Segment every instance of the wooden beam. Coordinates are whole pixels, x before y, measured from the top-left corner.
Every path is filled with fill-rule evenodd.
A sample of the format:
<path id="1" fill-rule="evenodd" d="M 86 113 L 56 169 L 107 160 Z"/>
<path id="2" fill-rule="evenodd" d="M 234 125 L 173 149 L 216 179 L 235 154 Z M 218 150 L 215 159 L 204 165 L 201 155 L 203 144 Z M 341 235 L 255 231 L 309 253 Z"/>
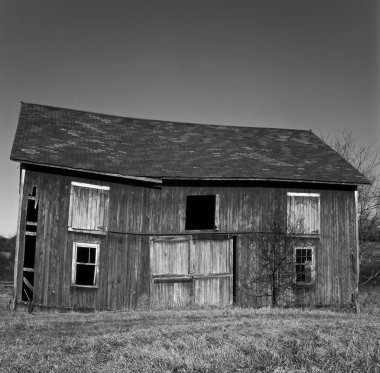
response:
<path id="1" fill-rule="evenodd" d="M 23 167 L 20 171 L 19 197 L 18 216 L 17 224 L 17 228 L 16 245 L 15 250 L 14 273 L 14 295 L 12 305 L 13 310 L 16 304 L 17 298 L 18 286 L 18 274 L 20 242 L 21 226 L 21 218 L 23 203 L 24 184 L 25 178 L 25 170 Z"/>
<path id="2" fill-rule="evenodd" d="M 23 276 L 23 281 L 25 284 L 29 289 L 30 290 L 33 292 L 34 292 L 34 289 L 32 284 L 24 277 Z"/>

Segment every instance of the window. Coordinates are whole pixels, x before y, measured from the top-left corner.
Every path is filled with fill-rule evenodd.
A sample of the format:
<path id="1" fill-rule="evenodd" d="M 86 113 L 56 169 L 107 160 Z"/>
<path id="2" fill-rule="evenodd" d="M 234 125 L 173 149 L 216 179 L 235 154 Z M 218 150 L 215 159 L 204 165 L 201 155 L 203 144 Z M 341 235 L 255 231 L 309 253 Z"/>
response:
<path id="1" fill-rule="evenodd" d="M 218 229 L 219 201 L 218 195 L 193 195 L 187 196 L 186 211 L 186 219 L 185 230 L 199 230 L 214 229 Z"/>
<path id="2" fill-rule="evenodd" d="M 71 185 L 70 202 L 69 219 L 68 224 L 69 230 L 83 230 L 95 233 L 107 231 L 109 198 L 109 187 L 82 183 L 72 182 Z"/>
<path id="3" fill-rule="evenodd" d="M 90 243 L 74 242 L 73 247 L 72 275 L 72 284 L 77 286 L 92 287 L 97 287 L 98 279 L 99 246 L 99 243 Z"/>
<path id="4" fill-rule="evenodd" d="M 314 263 L 315 259 L 314 258 L 314 252 L 313 247 L 296 247 L 295 250 L 295 265 L 296 283 L 313 283 L 315 278 Z"/>
<path id="5" fill-rule="evenodd" d="M 320 193 L 287 193 L 287 205 L 288 227 L 288 232 L 300 234 L 311 235 L 320 233 Z"/>

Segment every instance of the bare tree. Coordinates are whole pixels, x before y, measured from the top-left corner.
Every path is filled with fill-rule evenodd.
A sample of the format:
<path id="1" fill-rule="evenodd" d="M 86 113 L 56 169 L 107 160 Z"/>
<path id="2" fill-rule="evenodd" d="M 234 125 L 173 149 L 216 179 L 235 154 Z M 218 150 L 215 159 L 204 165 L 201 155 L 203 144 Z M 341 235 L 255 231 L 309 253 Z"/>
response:
<path id="1" fill-rule="evenodd" d="M 313 282 L 314 272 L 313 257 L 315 257 L 315 247 L 310 245 L 302 233 L 303 223 L 301 220 L 289 222 L 286 221 L 286 214 L 280 210 L 276 210 L 273 215 L 273 219 L 265 232 L 256 232 L 251 254 L 253 255 L 256 263 L 252 272 L 248 275 L 243 284 L 244 288 L 249 291 L 254 298 L 270 297 L 273 308 L 275 307 L 288 304 L 294 301 L 294 296 L 297 291 L 297 284 L 309 285 Z"/>
<path id="2" fill-rule="evenodd" d="M 364 144 L 360 144 L 353 134 L 351 130 L 344 130 L 333 136 L 329 135 L 325 136 L 322 133 L 321 138 L 325 141 L 336 151 L 369 179 L 372 185 L 362 185 L 358 187 L 358 223 L 360 254 L 360 261 L 364 260 L 370 262 L 376 259 L 376 250 L 374 250 L 374 242 L 380 242 L 380 151 L 375 142 Z M 372 269 L 361 276 L 361 283 L 358 285 L 363 285 L 376 278 L 380 278 L 380 268 L 372 265 Z"/>

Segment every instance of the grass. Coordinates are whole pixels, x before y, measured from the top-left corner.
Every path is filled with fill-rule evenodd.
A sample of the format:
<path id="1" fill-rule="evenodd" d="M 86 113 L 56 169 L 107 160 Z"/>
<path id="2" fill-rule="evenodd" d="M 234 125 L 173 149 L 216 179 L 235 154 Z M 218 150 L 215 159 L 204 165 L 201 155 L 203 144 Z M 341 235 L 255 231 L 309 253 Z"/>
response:
<path id="1" fill-rule="evenodd" d="M 380 372 L 380 310 L 372 304 L 368 313 L 363 305 L 361 315 L 323 310 L 269 309 L 244 309 L 236 308 L 214 309 L 190 309 L 178 310 L 99 312 L 88 314 L 71 313 L 59 314 L 10 312 L 4 305 L 0 310 L 0 372 L 278 372 Z"/>

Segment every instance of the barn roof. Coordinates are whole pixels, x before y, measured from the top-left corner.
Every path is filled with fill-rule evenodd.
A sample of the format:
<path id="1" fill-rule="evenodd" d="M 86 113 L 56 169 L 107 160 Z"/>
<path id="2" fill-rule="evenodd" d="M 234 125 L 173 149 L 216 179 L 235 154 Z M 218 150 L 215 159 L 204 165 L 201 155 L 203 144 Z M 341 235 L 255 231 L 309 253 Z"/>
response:
<path id="1" fill-rule="evenodd" d="M 248 179 L 360 184 L 369 182 L 366 178 L 311 131 L 271 128 L 210 125 L 129 118 L 34 104 L 22 103 L 19 120 L 11 155 L 11 160 L 42 165 L 124 176 L 157 178 L 164 179 Z"/>

